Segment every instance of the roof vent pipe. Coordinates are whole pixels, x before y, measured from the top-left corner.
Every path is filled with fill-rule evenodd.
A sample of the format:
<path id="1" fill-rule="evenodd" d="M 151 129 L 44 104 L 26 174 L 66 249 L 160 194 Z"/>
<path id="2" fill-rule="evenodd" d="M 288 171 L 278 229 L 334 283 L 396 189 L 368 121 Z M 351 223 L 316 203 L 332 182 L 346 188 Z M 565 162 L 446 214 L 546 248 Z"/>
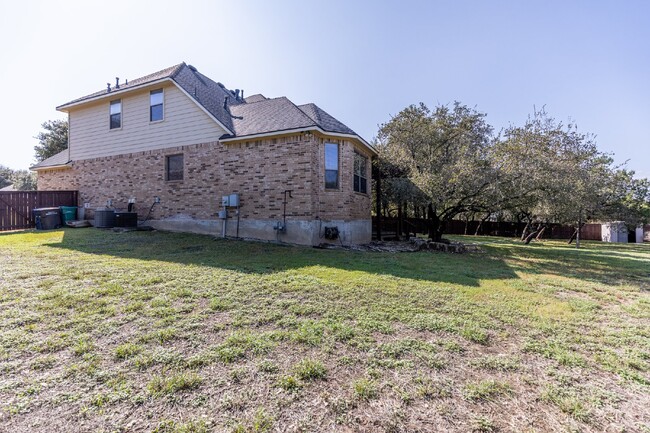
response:
<path id="1" fill-rule="evenodd" d="M 107 92 L 111 92 L 111 87 L 110 83 L 107 83 Z"/>
<path id="2" fill-rule="evenodd" d="M 128 85 L 128 79 L 125 79 L 125 85 Z"/>
<path id="3" fill-rule="evenodd" d="M 224 100 L 223 107 L 225 109 L 227 109 L 227 105 L 229 97 L 227 95 Z"/>
<path id="4" fill-rule="evenodd" d="M 241 98 L 243 101 L 244 97 L 244 91 L 242 88 L 241 93 Z"/>
<path id="5" fill-rule="evenodd" d="M 119 89 L 119 77 L 114 78 L 116 79 L 116 81 L 115 88 L 118 89 Z"/>

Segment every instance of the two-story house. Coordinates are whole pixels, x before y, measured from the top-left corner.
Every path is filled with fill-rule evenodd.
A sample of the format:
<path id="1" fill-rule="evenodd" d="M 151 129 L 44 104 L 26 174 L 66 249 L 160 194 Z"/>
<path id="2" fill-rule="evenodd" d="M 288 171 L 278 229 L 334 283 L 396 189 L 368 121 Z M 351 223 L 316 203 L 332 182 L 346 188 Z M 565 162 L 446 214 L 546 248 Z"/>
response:
<path id="1" fill-rule="evenodd" d="M 106 89 L 61 105 L 56 109 L 69 115 L 69 149 L 31 167 L 38 172 L 38 189 L 43 190 L 72 189 L 79 191 L 80 204 L 96 208 L 111 203 L 115 208 L 126 209 L 128 201 L 134 199 L 139 218 L 155 228 L 272 240 L 311 245 L 326 241 L 326 228 L 336 227 L 339 238 L 328 241 L 347 244 L 368 242 L 371 238 L 370 159 L 377 154 L 368 143 L 352 130 L 314 104 L 296 105 L 285 97 L 267 98 L 259 94 L 246 97 L 238 90 L 232 91 L 197 71 L 193 66 L 183 63 L 137 79 L 108 85 Z M 224 207 L 223 196 L 237 194 L 239 200 Z"/>

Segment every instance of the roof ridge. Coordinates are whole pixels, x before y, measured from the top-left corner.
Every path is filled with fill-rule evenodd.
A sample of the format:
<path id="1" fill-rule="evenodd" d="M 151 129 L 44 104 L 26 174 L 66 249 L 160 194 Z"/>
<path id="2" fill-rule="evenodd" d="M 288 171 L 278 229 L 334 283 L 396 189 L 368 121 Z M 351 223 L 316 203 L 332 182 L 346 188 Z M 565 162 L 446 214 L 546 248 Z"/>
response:
<path id="1" fill-rule="evenodd" d="M 314 126 L 319 126 L 318 122 L 317 122 L 308 115 L 301 109 L 300 110 L 299 106 L 294 103 L 289 99 L 285 97 L 289 102 L 292 105 L 306 118 L 313 123 Z"/>
<path id="2" fill-rule="evenodd" d="M 174 70 L 170 75 L 170 79 L 171 77 L 173 79 L 181 70 L 182 69 L 188 65 L 183 61 L 183 62 L 179 64 L 174 67 L 173 66 Z"/>
<path id="3" fill-rule="evenodd" d="M 125 82 L 118 87 L 114 87 L 109 90 L 105 89 L 91 93 L 58 106 L 56 110 L 69 105 L 79 103 L 93 98 L 102 97 L 118 91 L 127 90 L 159 80 L 167 78 L 171 78 L 176 75 L 187 65 L 183 61 L 182 63 L 174 65 L 146 75 Z"/>
<path id="4" fill-rule="evenodd" d="M 258 103 L 272 101 L 282 99 L 286 99 L 290 101 L 286 96 L 278 96 L 280 97 L 275 97 L 271 98 L 265 97 L 265 99 L 257 101 L 250 102 L 246 102 L 247 105 L 257 104 Z M 248 97 L 253 96 L 255 95 L 251 95 Z"/>
<path id="5" fill-rule="evenodd" d="M 302 104 L 298 106 L 299 109 L 309 117 L 311 118 L 311 116 L 300 107 L 304 107 L 309 106 L 314 108 L 314 114 L 316 118 L 317 119 L 311 119 L 315 122 L 320 125 L 323 120 L 321 114 L 320 116 L 320 111 L 324 111 L 314 103 L 305 103 L 307 104 Z"/>

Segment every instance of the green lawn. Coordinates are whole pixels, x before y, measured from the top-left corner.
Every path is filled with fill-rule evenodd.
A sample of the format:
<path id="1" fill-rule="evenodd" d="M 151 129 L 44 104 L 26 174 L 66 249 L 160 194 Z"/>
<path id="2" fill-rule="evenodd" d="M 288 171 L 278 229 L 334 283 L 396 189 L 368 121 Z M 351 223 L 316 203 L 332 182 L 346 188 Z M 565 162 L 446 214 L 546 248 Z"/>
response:
<path id="1" fill-rule="evenodd" d="M 185 432 L 347 431 L 388 432 L 447 431 L 470 432 L 650 431 L 650 245 L 618 245 L 589 243 L 581 251 L 554 240 L 529 245 L 498 238 L 462 238 L 482 245 L 482 253 L 459 255 L 436 253 L 378 253 L 329 250 L 214 239 L 206 236 L 152 232 L 115 233 L 94 229 L 0 234 L 0 425 L 8 431 Z"/>

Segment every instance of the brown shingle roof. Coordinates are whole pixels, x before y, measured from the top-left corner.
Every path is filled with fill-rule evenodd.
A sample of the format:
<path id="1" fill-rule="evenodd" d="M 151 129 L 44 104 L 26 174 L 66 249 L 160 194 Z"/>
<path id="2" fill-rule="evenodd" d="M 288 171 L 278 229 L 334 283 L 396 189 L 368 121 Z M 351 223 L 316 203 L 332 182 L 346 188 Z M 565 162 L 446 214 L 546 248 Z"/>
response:
<path id="1" fill-rule="evenodd" d="M 59 109 L 91 99 L 130 89 L 167 78 L 172 80 L 224 126 L 229 131 L 225 137 L 229 138 L 298 129 L 317 127 L 327 132 L 357 135 L 354 131 L 314 104 L 306 104 L 297 106 L 285 97 L 269 99 L 260 94 L 252 95 L 244 99 L 237 98 L 233 92 L 199 72 L 193 67 L 184 63 L 179 64 L 128 82 L 108 93 L 107 89 L 73 100 L 56 108 Z M 34 166 L 40 168 L 45 161 Z"/>
<path id="2" fill-rule="evenodd" d="M 60 166 L 64 165 L 70 162 L 68 148 L 34 165 L 30 167 L 30 170 L 38 169 L 43 168 Z"/>
<path id="3" fill-rule="evenodd" d="M 230 107 L 230 111 L 233 117 L 233 121 L 235 136 L 245 136 L 271 132 L 290 130 L 300 128 L 307 128 L 311 126 L 315 126 L 313 121 L 286 97 L 280 97 L 278 98 L 268 99 L 257 102 L 237 105 Z"/>
<path id="4" fill-rule="evenodd" d="M 164 69 L 153 73 L 130 81 L 126 84 L 120 84 L 119 88 L 112 87 L 111 93 L 106 89 L 75 99 L 57 107 L 57 110 L 66 106 L 74 104 L 101 96 L 108 95 L 115 92 L 130 89 L 156 81 L 161 79 L 173 77 L 182 67 L 186 66 L 184 62 L 183 63 L 173 66 Z"/>

